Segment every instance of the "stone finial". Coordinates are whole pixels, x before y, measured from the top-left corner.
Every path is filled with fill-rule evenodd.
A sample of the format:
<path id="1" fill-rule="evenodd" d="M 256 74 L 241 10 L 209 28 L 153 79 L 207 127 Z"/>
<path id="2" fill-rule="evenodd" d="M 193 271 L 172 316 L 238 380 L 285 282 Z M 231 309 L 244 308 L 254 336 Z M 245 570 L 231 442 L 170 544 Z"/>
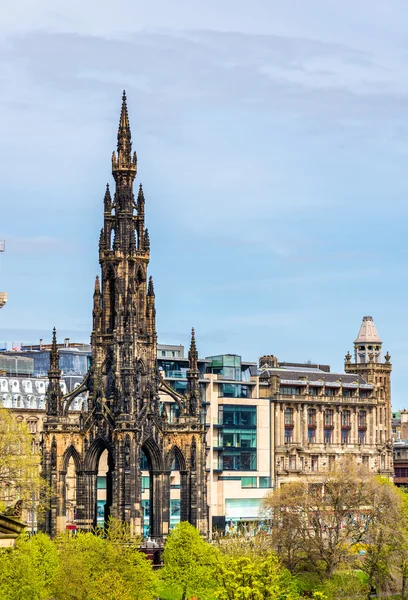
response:
<path id="1" fill-rule="evenodd" d="M 104 210 L 106 213 L 110 213 L 112 209 L 112 201 L 109 186 L 109 185 L 107 182 L 104 198 Z"/>
<path id="2" fill-rule="evenodd" d="M 345 357 L 345 362 L 346 364 L 350 364 L 351 362 L 351 355 L 349 351 L 348 351 Z"/>
<path id="3" fill-rule="evenodd" d="M 144 249 L 147 253 L 150 249 L 150 240 L 148 230 L 146 227 L 144 234 L 144 242 L 143 247 L 144 245 Z"/>
<path id="4" fill-rule="evenodd" d="M 153 296 L 155 295 L 154 288 L 153 280 L 152 276 L 149 277 L 148 286 L 148 290 L 147 295 L 149 296 Z"/>
<path id="5" fill-rule="evenodd" d="M 100 276 L 96 275 L 94 289 L 94 295 L 100 295 L 101 291 L 100 286 L 100 282 L 99 277 Z"/>
<path id="6" fill-rule="evenodd" d="M 387 352 L 384 358 L 385 358 L 386 365 L 387 364 L 391 363 L 390 362 L 391 356 L 388 351 Z"/>

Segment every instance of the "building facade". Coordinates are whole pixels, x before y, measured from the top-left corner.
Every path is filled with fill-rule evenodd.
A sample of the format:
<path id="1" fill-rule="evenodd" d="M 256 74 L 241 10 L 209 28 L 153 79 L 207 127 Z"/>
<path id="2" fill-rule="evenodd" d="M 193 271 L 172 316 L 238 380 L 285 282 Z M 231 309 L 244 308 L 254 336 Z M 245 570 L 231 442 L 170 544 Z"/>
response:
<path id="1" fill-rule="evenodd" d="M 392 478 L 393 474 L 390 383 L 391 366 L 388 352 L 382 361 L 382 346 L 371 317 L 364 317 L 355 345 L 355 361 L 351 362 L 351 355 L 347 354 L 344 373 L 333 373 L 328 365 L 280 362 L 273 355 L 261 357 L 259 364 L 245 362 L 237 355 L 210 356 L 198 361 L 200 394 L 202 402 L 202 416 L 207 428 L 207 458 L 209 514 L 211 527 L 223 530 L 245 525 L 260 520 L 262 499 L 266 492 L 288 482 L 301 479 L 313 483 L 318 482 L 331 467 L 344 455 L 351 455 L 373 472 Z M 160 372 L 170 386 L 179 389 L 186 385 L 186 369 L 182 359 L 170 361 L 157 355 Z M 164 396 L 162 400 L 172 415 L 172 399 Z"/>
<path id="2" fill-rule="evenodd" d="M 172 471 L 179 472 L 180 518 L 193 524 L 206 536 L 208 530 L 207 507 L 205 427 L 202 422 L 199 389 L 198 355 L 193 330 L 189 356 L 186 391 L 183 395 L 165 383 L 157 369 L 157 349 L 155 295 L 152 278 L 146 275 L 151 253 L 149 237 L 145 224 L 145 198 L 141 184 L 136 200 L 132 191 L 137 169 L 136 153 L 132 152 L 131 135 L 125 95 L 123 95 L 116 150 L 112 157 L 112 172 L 116 187 L 113 198 L 107 185 L 104 200 L 104 222 L 99 241 L 99 260 L 101 268 L 101 281 L 96 277 L 93 302 L 92 364 L 81 386 L 64 396 L 60 387 L 61 375 L 55 329 L 50 355 L 49 383 L 46 400 L 46 415 L 43 421 L 43 472 L 52 489 L 52 501 L 46 517 L 46 532 L 53 536 L 67 527 L 67 502 L 74 500 L 76 527 L 83 530 L 92 530 L 102 518 L 105 523 L 110 515 L 127 523 L 133 535 L 144 533 L 144 518 L 142 465 L 149 473 L 149 496 L 148 501 L 149 533 L 157 539 L 168 535 L 171 525 L 170 510 Z M 85 390 L 89 401 L 77 420 L 73 424 L 68 410 L 77 396 Z M 159 398 L 163 392 L 171 396 L 178 409 L 171 420 Z M 103 503 L 103 517 L 99 510 L 99 501 Z"/>

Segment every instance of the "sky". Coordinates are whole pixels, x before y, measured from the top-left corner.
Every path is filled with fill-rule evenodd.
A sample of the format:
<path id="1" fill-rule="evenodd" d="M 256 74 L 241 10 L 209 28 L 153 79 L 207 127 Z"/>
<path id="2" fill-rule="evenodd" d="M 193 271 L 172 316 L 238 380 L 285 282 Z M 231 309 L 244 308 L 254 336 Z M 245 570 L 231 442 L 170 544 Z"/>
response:
<path id="1" fill-rule="evenodd" d="M 333 371 L 343 371 L 344 355 L 352 349 L 363 315 L 372 315 L 393 364 L 393 408 L 408 407 L 406 372 L 408 360 L 407 296 L 408 152 L 408 0 L 284 0 L 212 0 L 140 1 L 74 0 L 58 5 L 50 0 L 17 0 L 0 8 L 0 239 L 6 239 L 6 251 L 0 258 L 0 290 L 8 292 L 9 302 L 0 312 L 0 345 L 50 339 L 54 325 L 60 338 L 89 342 L 94 279 L 99 270 L 97 244 L 103 216 L 103 198 L 106 182 L 112 183 L 110 158 L 115 146 L 122 90 L 126 88 L 134 147 L 138 155 L 138 181 L 143 183 L 151 248 L 150 272 L 155 280 L 158 338 L 161 343 L 188 344 L 190 328 L 194 325 L 200 356 L 232 352 L 254 362 L 263 354 L 275 354 L 280 360 L 331 364 Z"/>

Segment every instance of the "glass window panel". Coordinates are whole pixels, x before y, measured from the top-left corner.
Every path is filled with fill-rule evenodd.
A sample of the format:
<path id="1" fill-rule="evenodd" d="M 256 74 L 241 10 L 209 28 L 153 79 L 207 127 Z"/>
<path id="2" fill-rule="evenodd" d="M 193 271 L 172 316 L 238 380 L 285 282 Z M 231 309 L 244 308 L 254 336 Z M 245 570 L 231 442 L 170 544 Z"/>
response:
<path id="1" fill-rule="evenodd" d="M 142 451 L 141 455 L 140 468 L 142 471 L 148 471 L 149 469 L 149 465 L 147 457 L 143 451 Z"/>
<path id="2" fill-rule="evenodd" d="M 106 489 L 106 476 L 97 476 L 97 489 Z"/>
<path id="3" fill-rule="evenodd" d="M 255 477 L 242 477 L 241 480 L 241 487 L 244 488 L 256 488 L 257 486 L 257 478 Z"/>
<path id="4" fill-rule="evenodd" d="M 271 487 L 270 478 L 271 477 L 259 477 L 259 487 L 262 488 L 269 488 Z"/>
<path id="5" fill-rule="evenodd" d="M 177 518 L 180 520 L 180 500 L 178 499 L 171 499 L 170 502 L 170 515 L 172 519 Z"/>
<path id="6" fill-rule="evenodd" d="M 328 444 L 332 443 L 332 429 L 324 429 L 324 443 Z"/>

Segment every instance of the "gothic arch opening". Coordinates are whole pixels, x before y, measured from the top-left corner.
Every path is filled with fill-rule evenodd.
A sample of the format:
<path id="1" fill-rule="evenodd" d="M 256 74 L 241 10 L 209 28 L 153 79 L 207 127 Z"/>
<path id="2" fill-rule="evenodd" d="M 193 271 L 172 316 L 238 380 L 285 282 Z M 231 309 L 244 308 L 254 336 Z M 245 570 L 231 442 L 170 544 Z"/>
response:
<path id="1" fill-rule="evenodd" d="M 108 449 L 104 449 L 99 458 L 96 479 L 96 494 L 95 525 L 99 528 L 104 528 L 110 517 L 112 502 L 112 480 L 113 462 L 112 457 Z"/>
<path id="2" fill-rule="evenodd" d="M 181 520 L 187 520 L 188 510 L 188 495 L 185 458 L 180 449 L 176 446 L 174 446 L 171 451 L 168 458 L 168 462 L 170 466 L 170 495 L 169 518 L 169 524 L 170 532 Z"/>
<path id="3" fill-rule="evenodd" d="M 149 438 L 141 447 L 140 467 L 141 471 L 142 491 L 143 531 L 144 537 L 158 538 L 162 530 L 162 518 L 163 502 L 165 502 L 164 477 L 164 471 L 161 453 L 159 448 L 153 438 Z"/>
<path id="4" fill-rule="evenodd" d="M 79 473 L 81 470 L 81 460 L 79 454 L 74 446 L 70 445 L 65 451 L 63 459 L 63 505 L 65 513 L 66 523 L 66 528 L 72 530 L 76 529 L 78 497 L 78 481 Z"/>
<path id="5" fill-rule="evenodd" d="M 98 438 L 92 444 L 87 454 L 85 461 L 85 466 L 87 474 L 90 479 L 89 483 L 92 500 L 91 507 L 92 514 L 90 516 L 94 527 L 104 528 L 110 516 L 112 503 L 112 476 L 114 469 L 114 464 L 112 452 L 108 445 L 102 438 Z"/>
<path id="6" fill-rule="evenodd" d="M 65 479 L 65 507 L 66 525 L 67 529 L 76 529 L 76 517 L 77 495 L 77 474 L 74 459 L 72 455 L 68 458 Z"/>

